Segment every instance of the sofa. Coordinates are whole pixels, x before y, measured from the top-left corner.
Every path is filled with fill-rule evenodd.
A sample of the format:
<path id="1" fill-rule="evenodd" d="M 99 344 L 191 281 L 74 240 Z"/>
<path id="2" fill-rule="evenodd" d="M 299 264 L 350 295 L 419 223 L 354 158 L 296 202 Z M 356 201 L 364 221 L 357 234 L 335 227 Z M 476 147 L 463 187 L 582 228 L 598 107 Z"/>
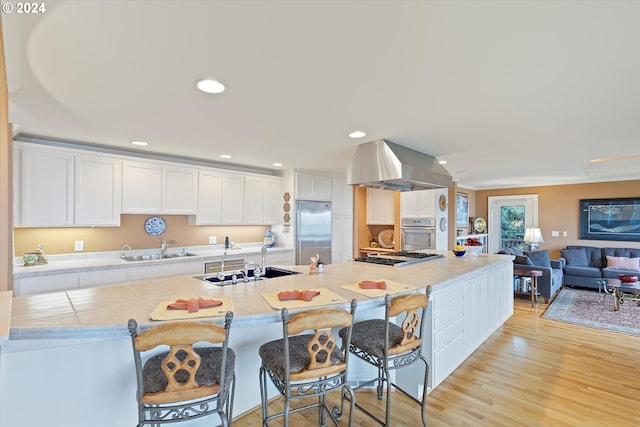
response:
<path id="1" fill-rule="evenodd" d="M 595 279 L 602 278 L 608 278 L 617 279 L 620 274 L 627 274 L 640 276 L 640 248 L 629 248 L 597 247 L 573 245 L 561 250 L 561 259 L 565 259 L 564 276 L 564 284 L 569 286 L 598 289 L 598 285 Z"/>
<path id="2" fill-rule="evenodd" d="M 555 296 L 557 292 L 561 289 L 563 282 L 564 259 L 554 260 L 550 260 L 548 250 L 528 251 L 523 252 L 518 248 L 508 248 L 498 252 L 498 254 L 514 255 L 514 269 L 535 270 L 541 271 L 543 275 L 537 278 L 537 283 L 539 296 L 543 297 L 546 303 Z"/>

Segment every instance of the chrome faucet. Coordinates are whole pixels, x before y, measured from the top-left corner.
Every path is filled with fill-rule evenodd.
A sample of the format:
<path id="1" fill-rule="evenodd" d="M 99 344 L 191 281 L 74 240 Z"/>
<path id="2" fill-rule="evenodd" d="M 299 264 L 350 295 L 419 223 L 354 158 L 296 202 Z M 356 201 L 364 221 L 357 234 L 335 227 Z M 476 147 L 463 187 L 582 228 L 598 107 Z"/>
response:
<path id="1" fill-rule="evenodd" d="M 221 257 L 221 272 L 224 273 L 225 256 L 227 255 L 226 251 L 224 251 Z"/>
<path id="2" fill-rule="evenodd" d="M 174 240 L 170 240 L 168 243 L 164 238 L 161 241 L 161 250 L 162 254 L 165 254 L 170 244 L 174 244 L 178 243 Z"/>
<path id="3" fill-rule="evenodd" d="M 263 245 L 261 249 L 261 269 L 264 273 L 265 270 L 266 264 L 266 254 L 267 250 L 266 246 Z"/>

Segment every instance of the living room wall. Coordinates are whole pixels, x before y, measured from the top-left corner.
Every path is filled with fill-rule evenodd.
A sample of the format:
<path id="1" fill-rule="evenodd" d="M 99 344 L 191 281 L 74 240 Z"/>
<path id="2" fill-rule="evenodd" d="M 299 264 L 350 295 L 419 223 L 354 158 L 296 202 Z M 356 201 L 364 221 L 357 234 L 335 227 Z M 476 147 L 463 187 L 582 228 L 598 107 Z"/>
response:
<path id="1" fill-rule="evenodd" d="M 560 250 L 567 245 L 583 245 L 601 247 L 629 247 L 640 248 L 640 242 L 607 241 L 601 240 L 579 240 L 579 199 L 615 198 L 640 198 L 640 180 L 578 184 L 526 187 L 486 190 L 475 190 L 475 212 L 477 216 L 481 216 L 488 219 L 488 196 L 505 196 L 531 194 L 538 194 L 538 224 L 542 231 L 544 242 L 540 245 L 540 249 L 549 249 L 551 258 L 556 258 L 560 256 Z M 551 231 L 560 231 L 560 237 L 551 237 Z M 568 231 L 568 237 L 562 237 L 562 231 Z"/>

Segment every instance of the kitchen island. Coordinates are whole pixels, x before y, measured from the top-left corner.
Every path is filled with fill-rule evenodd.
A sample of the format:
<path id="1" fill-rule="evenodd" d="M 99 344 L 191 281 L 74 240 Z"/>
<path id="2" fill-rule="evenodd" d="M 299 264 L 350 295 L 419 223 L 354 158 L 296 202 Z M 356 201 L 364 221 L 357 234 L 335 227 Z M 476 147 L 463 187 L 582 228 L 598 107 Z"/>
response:
<path id="1" fill-rule="evenodd" d="M 259 367 L 258 347 L 263 343 L 281 336 L 280 312 L 269 305 L 262 294 L 285 290 L 325 288 L 346 300 L 332 305 L 347 308 L 352 297 L 358 300 L 357 320 L 381 315 L 382 297 L 371 298 L 341 287 L 367 279 L 392 281 L 416 288 L 402 293 L 416 292 L 418 288 L 432 287 L 425 329 L 424 354 L 430 364 L 432 373 L 427 387 L 432 390 L 513 314 L 511 256 L 495 255 L 457 258 L 448 253 L 442 258 L 400 268 L 353 262 L 326 265 L 323 273 L 310 275 L 308 266 L 288 267 L 305 274 L 295 275 L 219 288 L 191 277 L 176 277 L 62 292 L 13 298 L 9 340 L 4 343 L 0 360 L 0 425 L 8 427 L 50 425 L 81 426 L 114 426 L 134 425 L 136 420 L 135 379 L 131 347 L 126 325 L 129 318 L 136 318 L 142 326 L 158 323 L 147 319 L 159 302 L 191 297 L 231 298 L 234 315 L 229 345 L 236 351 L 237 390 L 234 411 L 236 416 L 259 405 L 258 371 Z M 417 392 L 423 386 L 410 371 L 398 373 L 397 381 Z M 353 358 L 349 376 L 355 381 L 368 378 L 370 373 Z M 221 316 L 199 320 L 222 322 Z M 188 425 L 204 425 L 204 419 Z"/>

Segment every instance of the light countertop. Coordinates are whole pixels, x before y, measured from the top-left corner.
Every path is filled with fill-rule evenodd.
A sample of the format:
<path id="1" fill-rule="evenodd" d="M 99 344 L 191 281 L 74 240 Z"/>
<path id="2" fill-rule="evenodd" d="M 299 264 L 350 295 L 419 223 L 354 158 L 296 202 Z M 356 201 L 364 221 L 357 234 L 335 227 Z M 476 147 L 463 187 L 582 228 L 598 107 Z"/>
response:
<path id="1" fill-rule="evenodd" d="M 294 289 L 309 289 L 326 288 L 345 299 L 344 309 L 352 298 L 356 298 L 360 309 L 376 307 L 382 303 L 382 297 L 372 298 L 341 288 L 341 286 L 357 283 L 362 280 L 389 280 L 418 288 L 435 287 L 467 278 L 504 263 L 511 263 L 511 256 L 491 255 L 458 258 L 447 252 L 444 257 L 400 268 L 356 262 L 351 262 L 326 265 L 323 273 L 310 275 L 308 266 L 295 266 L 290 269 L 305 273 L 224 287 L 218 287 L 191 277 L 171 277 L 131 283 L 45 294 L 14 297 L 11 319 L 10 339 L 83 338 L 118 337 L 127 336 L 127 323 L 130 318 L 136 318 L 140 324 L 158 323 L 149 320 L 149 315 L 160 302 L 191 298 L 231 298 L 234 315 L 234 326 L 249 326 L 280 321 L 280 313 L 267 303 L 262 294 Z M 222 321 L 222 318 L 202 318 L 203 321 Z"/>
<path id="2" fill-rule="evenodd" d="M 224 245 L 217 245 L 186 247 L 186 252 L 197 254 L 193 256 L 188 256 L 154 260 L 138 261 L 127 261 L 121 258 L 122 251 L 53 255 L 49 255 L 47 264 L 23 266 L 21 258 L 16 258 L 14 262 L 13 275 L 15 279 L 26 277 L 42 276 L 53 273 L 57 274 L 97 270 L 125 268 L 138 266 L 177 263 L 193 261 L 205 261 L 218 260 L 226 251 L 226 259 L 240 258 L 247 255 L 260 254 L 262 245 L 258 243 L 254 244 L 242 244 L 236 249 L 224 249 Z M 127 255 L 160 254 L 160 248 L 156 249 L 148 249 L 127 251 Z M 292 251 L 292 247 L 278 246 L 273 248 L 268 248 L 266 253 L 276 253 L 286 251 Z M 169 249 L 168 253 L 182 251 L 182 247 Z"/>

